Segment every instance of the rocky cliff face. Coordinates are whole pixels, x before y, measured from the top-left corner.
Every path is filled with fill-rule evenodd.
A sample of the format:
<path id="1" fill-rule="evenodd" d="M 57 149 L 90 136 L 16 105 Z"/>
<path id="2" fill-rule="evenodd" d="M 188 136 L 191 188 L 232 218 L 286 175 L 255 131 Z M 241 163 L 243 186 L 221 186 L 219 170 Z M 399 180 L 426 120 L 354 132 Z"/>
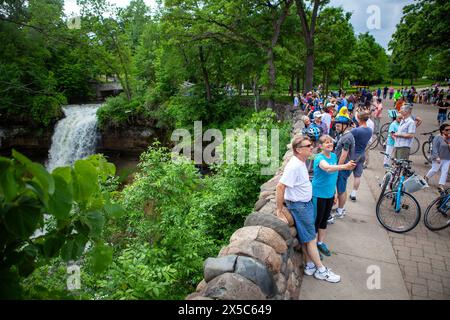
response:
<path id="1" fill-rule="evenodd" d="M 23 125 L 6 125 L 4 124 L 0 126 L 0 155 L 7 156 L 11 156 L 11 150 L 15 149 L 31 158 L 46 158 L 52 142 L 53 128 L 49 129 L 35 128 Z M 146 150 L 155 139 L 162 140 L 164 136 L 162 131 L 143 126 L 134 126 L 129 128 L 109 128 L 98 132 L 97 148 L 96 152 L 108 154 L 120 153 L 124 153 L 137 155 Z"/>
<path id="2" fill-rule="evenodd" d="M 12 148 L 27 155 L 40 158 L 46 156 L 50 147 L 53 133 L 53 129 L 44 129 L 21 125 L 12 125 L 6 126 L 0 126 L 0 155 L 10 156 Z"/>

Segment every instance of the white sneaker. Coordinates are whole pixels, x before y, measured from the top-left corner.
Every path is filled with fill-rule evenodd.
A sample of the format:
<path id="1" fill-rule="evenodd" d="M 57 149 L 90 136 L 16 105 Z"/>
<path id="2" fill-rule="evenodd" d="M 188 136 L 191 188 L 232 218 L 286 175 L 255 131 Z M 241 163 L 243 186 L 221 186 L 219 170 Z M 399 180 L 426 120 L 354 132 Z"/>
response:
<path id="1" fill-rule="evenodd" d="M 328 282 L 335 283 L 340 282 L 341 278 L 340 276 L 335 274 L 329 268 L 325 268 L 327 269 L 323 272 L 320 272 L 318 269 L 314 274 L 315 279 L 324 280 Z"/>
<path id="2" fill-rule="evenodd" d="M 335 217 L 332 215 L 330 215 L 330 217 L 327 221 L 328 224 L 334 224 L 335 222 Z"/>
<path id="3" fill-rule="evenodd" d="M 317 270 L 316 266 L 315 266 L 311 268 L 310 268 L 307 266 L 305 266 L 304 270 L 304 274 L 310 276 L 314 275 Z"/>
<path id="4" fill-rule="evenodd" d="M 337 209 L 335 216 L 335 217 L 340 219 L 344 218 L 344 217 L 346 214 L 346 209 L 343 209 L 340 213 Z"/>

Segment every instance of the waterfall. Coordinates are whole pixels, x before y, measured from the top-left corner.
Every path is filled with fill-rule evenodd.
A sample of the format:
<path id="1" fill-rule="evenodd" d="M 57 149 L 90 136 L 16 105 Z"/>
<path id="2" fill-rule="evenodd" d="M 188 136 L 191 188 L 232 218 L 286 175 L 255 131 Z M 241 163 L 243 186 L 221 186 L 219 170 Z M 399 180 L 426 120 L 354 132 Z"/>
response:
<path id="1" fill-rule="evenodd" d="M 97 119 L 96 112 L 101 104 L 88 104 L 86 105 L 70 105 L 63 107 L 65 118 L 61 119 L 57 124 L 52 139 L 52 143 L 49 152 L 49 157 L 47 165 L 47 169 L 51 172 L 54 168 L 62 166 L 72 165 L 76 160 L 84 158 L 95 153 L 97 134 Z"/>

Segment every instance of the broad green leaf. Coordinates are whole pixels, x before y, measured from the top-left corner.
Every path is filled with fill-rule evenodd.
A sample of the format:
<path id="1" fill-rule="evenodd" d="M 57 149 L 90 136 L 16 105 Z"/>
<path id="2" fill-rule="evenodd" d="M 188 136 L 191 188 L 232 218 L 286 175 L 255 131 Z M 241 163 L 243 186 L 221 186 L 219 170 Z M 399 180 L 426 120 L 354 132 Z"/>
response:
<path id="1" fill-rule="evenodd" d="M 66 240 L 64 244 L 61 249 L 61 258 L 65 261 L 67 262 L 71 260 L 77 260 L 82 254 L 86 245 L 88 238 L 81 234 L 78 234 Z"/>
<path id="2" fill-rule="evenodd" d="M 105 223 L 105 219 L 101 212 L 97 211 L 92 211 L 84 214 L 80 217 L 80 220 L 85 224 L 89 226 L 90 232 L 90 236 L 95 237 L 97 237 L 101 235 L 102 230 Z"/>
<path id="3" fill-rule="evenodd" d="M 39 222 L 43 216 L 39 202 L 32 198 L 23 196 L 19 198 L 16 204 L 12 206 L 5 214 L 5 225 L 8 231 L 14 234 L 22 239 L 25 239 L 31 236 L 37 228 Z"/>
<path id="4" fill-rule="evenodd" d="M 21 163 L 25 165 L 28 165 L 32 163 L 32 161 L 22 154 L 14 149 L 12 151 L 12 156 Z"/>
<path id="5" fill-rule="evenodd" d="M 64 220 L 68 219 L 72 206 L 73 201 L 71 192 L 68 185 L 62 176 L 54 175 L 55 186 L 55 190 L 54 194 L 50 196 L 48 203 L 48 209 L 50 214 L 54 215 L 57 219 Z"/>
<path id="6" fill-rule="evenodd" d="M 48 203 L 48 195 L 43 189 L 41 185 L 35 181 L 32 180 L 27 182 L 27 188 L 33 191 L 45 205 Z"/>
<path id="7" fill-rule="evenodd" d="M 74 183 L 74 190 L 75 200 L 82 202 L 87 202 L 91 196 L 99 190 L 98 181 L 98 176 L 95 168 L 92 164 L 85 160 L 79 160 L 75 162 L 74 169 L 74 174 L 75 178 Z"/>
<path id="8" fill-rule="evenodd" d="M 38 182 L 43 186 L 45 190 L 47 190 L 50 195 L 54 193 L 55 189 L 55 185 L 53 177 L 48 172 L 41 164 L 37 163 L 33 163 L 26 167 L 33 175 Z"/>
<path id="9" fill-rule="evenodd" d="M 26 277 L 32 273 L 34 271 L 35 267 L 35 259 L 38 254 L 38 251 L 36 246 L 32 245 L 27 245 L 20 254 L 20 260 L 17 265 L 18 267 L 19 273 L 22 277 Z"/>
<path id="10" fill-rule="evenodd" d="M 107 269 L 108 267 L 112 262 L 113 249 L 111 246 L 100 243 L 99 243 L 94 246 L 94 247 L 91 252 L 92 258 L 92 268 L 94 272 L 99 273 L 100 273 Z"/>
<path id="11" fill-rule="evenodd" d="M 4 196 L 6 201 L 9 202 L 13 201 L 17 196 L 19 187 L 14 175 L 13 169 L 14 168 L 10 167 L 0 175 L 0 191 Z"/>
<path id="12" fill-rule="evenodd" d="M 53 177 L 57 176 L 61 176 L 66 182 L 66 183 L 70 185 L 72 181 L 72 178 L 71 173 L 72 169 L 69 167 L 57 167 L 52 171 L 52 175 Z"/>
<path id="13" fill-rule="evenodd" d="M 46 258 L 51 258 L 58 255 L 59 252 L 61 248 L 64 243 L 64 237 L 61 235 L 55 234 L 48 237 L 47 238 L 44 243 L 43 247 L 43 251 Z"/>
<path id="14" fill-rule="evenodd" d="M 2 157 L 0 157 L 0 179 L 2 176 L 6 171 L 12 164 L 12 161 L 10 159 Z"/>
<path id="15" fill-rule="evenodd" d="M 26 166 L 27 170 L 31 172 L 34 177 L 49 194 L 53 194 L 55 187 L 53 177 L 48 172 L 42 165 L 38 163 L 34 163 L 23 155 L 15 150 L 13 150 L 12 153 L 13 157 L 21 163 Z"/>

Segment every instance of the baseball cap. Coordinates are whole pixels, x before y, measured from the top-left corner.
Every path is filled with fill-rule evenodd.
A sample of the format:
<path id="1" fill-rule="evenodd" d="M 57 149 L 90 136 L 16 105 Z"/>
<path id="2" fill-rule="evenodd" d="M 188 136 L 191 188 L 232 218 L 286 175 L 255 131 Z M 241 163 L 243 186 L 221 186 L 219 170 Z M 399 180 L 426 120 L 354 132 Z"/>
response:
<path id="1" fill-rule="evenodd" d="M 319 111 L 317 111 L 313 113 L 314 118 L 321 118 L 322 117 L 322 113 Z"/>

